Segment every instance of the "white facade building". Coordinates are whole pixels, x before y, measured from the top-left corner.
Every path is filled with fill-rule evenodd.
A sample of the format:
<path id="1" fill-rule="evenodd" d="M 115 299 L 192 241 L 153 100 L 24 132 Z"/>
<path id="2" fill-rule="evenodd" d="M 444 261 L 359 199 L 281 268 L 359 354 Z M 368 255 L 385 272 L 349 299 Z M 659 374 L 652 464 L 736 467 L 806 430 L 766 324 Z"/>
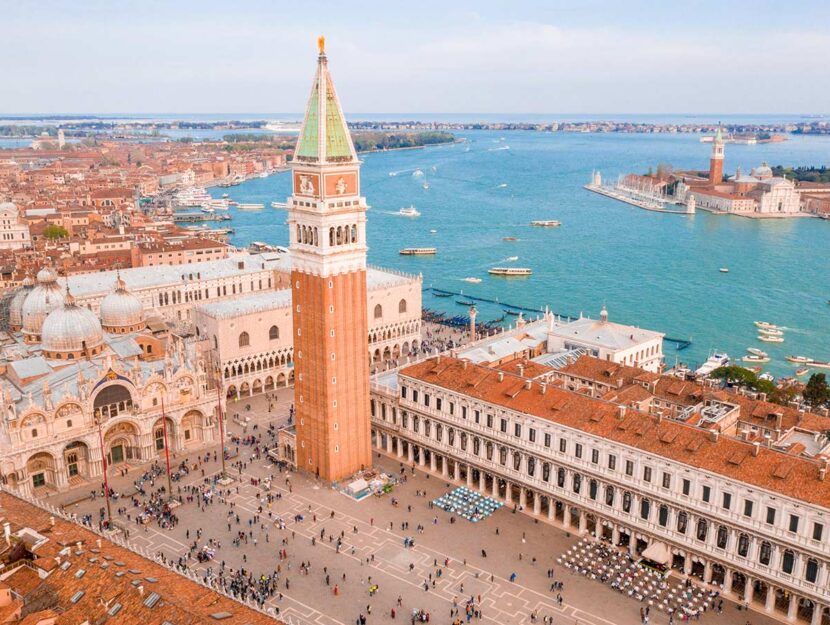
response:
<path id="1" fill-rule="evenodd" d="M 31 238 L 28 224 L 21 219 L 16 205 L 10 202 L 0 203 L 0 249 L 23 249 L 31 246 Z"/>

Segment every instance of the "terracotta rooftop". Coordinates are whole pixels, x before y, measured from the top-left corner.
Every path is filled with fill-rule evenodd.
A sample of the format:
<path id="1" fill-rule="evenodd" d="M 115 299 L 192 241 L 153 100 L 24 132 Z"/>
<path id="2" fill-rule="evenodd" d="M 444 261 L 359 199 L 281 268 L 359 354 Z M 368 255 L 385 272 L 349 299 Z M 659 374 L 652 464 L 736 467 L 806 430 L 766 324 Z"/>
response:
<path id="1" fill-rule="evenodd" d="M 53 605 L 44 605 L 43 609 L 55 609 L 59 614 L 55 625 L 76 625 L 83 622 L 102 623 L 108 620 L 121 625 L 173 625 L 221 623 L 225 625 L 273 625 L 277 620 L 198 584 L 156 563 L 100 537 L 84 527 L 59 518 L 51 525 L 49 512 L 5 492 L 0 492 L 0 521 L 10 521 L 13 533 L 26 526 L 48 538 L 47 542 L 34 549 L 34 555 L 58 565 L 39 584 L 43 591 L 53 595 Z M 29 574 L 21 574 L 22 583 L 29 589 L 33 583 Z M 12 586 L 17 573 L 7 580 Z M 36 559 L 29 566 L 39 566 Z"/>
<path id="2" fill-rule="evenodd" d="M 830 482 L 820 481 L 820 463 L 762 447 L 753 456 L 753 446 L 746 442 L 667 419 L 660 419 L 627 407 L 622 417 L 616 404 L 549 386 L 542 392 L 541 384 L 533 383 L 526 390 L 522 378 L 442 355 L 401 369 L 400 376 L 412 378 L 519 412 L 531 415 L 695 468 L 702 469 L 719 475 L 826 508 L 830 508 Z M 736 465 L 727 460 L 739 456 L 744 458 Z"/>
<path id="3" fill-rule="evenodd" d="M 629 384 L 644 373 L 643 369 L 616 363 L 587 355 L 583 355 L 573 362 L 560 369 L 561 373 L 610 385 Z"/>

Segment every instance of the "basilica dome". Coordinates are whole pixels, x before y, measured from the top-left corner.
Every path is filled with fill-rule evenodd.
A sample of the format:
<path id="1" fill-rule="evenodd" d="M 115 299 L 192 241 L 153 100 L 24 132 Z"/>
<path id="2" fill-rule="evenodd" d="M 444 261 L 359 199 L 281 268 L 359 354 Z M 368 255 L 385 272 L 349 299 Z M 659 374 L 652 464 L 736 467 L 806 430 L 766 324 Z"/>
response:
<path id="1" fill-rule="evenodd" d="M 106 331 L 114 333 L 123 333 L 136 331 L 144 328 L 144 310 L 141 301 L 127 290 L 124 282 L 119 276 L 116 282 L 115 289 L 101 300 L 100 311 L 101 323 Z"/>
<path id="2" fill-rule="evenodd" d="M 37 273 L 37 284 L 28 294 L 25 298 L 21 309 L 22 313 L 22 328 L 27 342 L 38 342 L 42 326 L 47 316 L 53 311 L 63 306 L 65 299 L 64 293 L 57 281 L 57 277 L 54 271 L 48 267 L 44 267 Z"/>
<path id="3" fill-rule="evenodd" d="M 100 322 L 93 312 L 76 304 L 73 297 L 67 293 L 65 304 L 49 313 L 42 325 L 41 336 L 42 349 L 47 357 L 56 358 L 80 358 L 86 355 L 95 355 L 103 349 L 103 333 Z"/>
<path id="4" fill-rule="evenodd" d="M 20 330 L 23 324 L 23 303 L 34 287 L 34 282 L 28 275 L 23 281 L 23 285 L 12 298 L 9 307 L 9 324 L 12 330 Z"/>

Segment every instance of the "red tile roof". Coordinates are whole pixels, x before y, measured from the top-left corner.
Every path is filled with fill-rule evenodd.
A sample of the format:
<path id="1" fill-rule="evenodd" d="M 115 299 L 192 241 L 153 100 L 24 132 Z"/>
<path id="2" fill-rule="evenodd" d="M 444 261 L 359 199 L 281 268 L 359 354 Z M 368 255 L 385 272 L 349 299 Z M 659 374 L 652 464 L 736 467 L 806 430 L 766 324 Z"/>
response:
<path id="1" fill-rule="evenodd" d="M 536 382 L 526 389 L 522 378 L 449 357 L 444 356 L 426 360 L 402 369 L 401 375 L 457 392 L 522 413 L 531 415 L 695 468 L 701 469 L 816 505 L 830 508 L 830 482 L 819 479 L 821 463 L 763 447 L 754 456 L 752 444 L 670 420 L 658 418 L 629 408 L 620 416 L 621 409 L 616 404 L 549 386 L 542 392 L 542 385 Z M 728 458 L 736 454 L 743 454 L 747 457 L 738 465 L 728 462 Z M 785 465 L 788 469 L 785 475 L 782 469 Z"/>

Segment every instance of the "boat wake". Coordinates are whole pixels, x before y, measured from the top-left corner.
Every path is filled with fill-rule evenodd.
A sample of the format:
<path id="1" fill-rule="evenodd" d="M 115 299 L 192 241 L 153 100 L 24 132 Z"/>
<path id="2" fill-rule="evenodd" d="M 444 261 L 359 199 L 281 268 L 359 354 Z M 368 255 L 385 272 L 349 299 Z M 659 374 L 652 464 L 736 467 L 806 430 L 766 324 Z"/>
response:
<path id="1" fill-rule="evenodd" d="M 496 151 L 509 150 L 510 148 L 510 146 L 505 145 L 500 147 L 494 148 L 490 148 L 489 147 L 488 152 Z"/>

